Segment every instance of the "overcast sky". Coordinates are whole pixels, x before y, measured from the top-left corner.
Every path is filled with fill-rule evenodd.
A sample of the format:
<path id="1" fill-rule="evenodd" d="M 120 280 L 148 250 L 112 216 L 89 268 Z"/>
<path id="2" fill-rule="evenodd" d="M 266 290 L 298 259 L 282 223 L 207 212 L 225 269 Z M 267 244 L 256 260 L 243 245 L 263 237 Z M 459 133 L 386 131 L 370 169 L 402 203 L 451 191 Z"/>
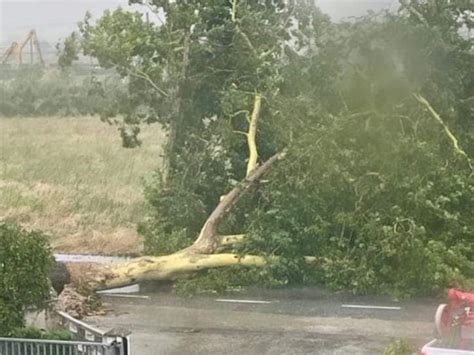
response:
<path id="1" fill-rule="evenodd" d="M 21 41 L 31 29 L 36 29 L 39 38 L 43 41 L 48 41 L 53 45 L 75 29 L 77 22 L 83 19 L 85 12 L 89 10 L 96 18 L 106 9 L 112 9 L 118 6 L 127 6 L 128 0 L 46 0 L 0 0 L 0 50 L 13 41 Z M 395 7 L 399 0 L 316 0 L 322 9 L 334 18 L 363 15 L 369 8 L 376 11 L 386 8 Z"/>

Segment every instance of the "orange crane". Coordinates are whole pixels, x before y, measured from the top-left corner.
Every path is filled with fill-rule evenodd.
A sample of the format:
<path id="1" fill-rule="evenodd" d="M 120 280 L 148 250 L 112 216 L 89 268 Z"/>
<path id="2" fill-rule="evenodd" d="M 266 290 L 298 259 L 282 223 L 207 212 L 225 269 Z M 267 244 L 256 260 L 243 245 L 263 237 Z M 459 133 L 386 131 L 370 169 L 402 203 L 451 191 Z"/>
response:
<path id="1" fill-rule="evenodd" d="M 20 44 L 16 42 L 12 42 L 10 46 L 5 52 L 1 60 L 1 64 L 5 64 L 10 58 L 14 58 L 18 64 L 23 64 L 23 49 L 29 42 L 30 46 L 30 60 L 33 64 L 33 48 L 37 49 L 36 50 L 39 61 L 43 66 L 45 65 L 37 35 L 35 30 L 31 30 L 25 40 Z"/>

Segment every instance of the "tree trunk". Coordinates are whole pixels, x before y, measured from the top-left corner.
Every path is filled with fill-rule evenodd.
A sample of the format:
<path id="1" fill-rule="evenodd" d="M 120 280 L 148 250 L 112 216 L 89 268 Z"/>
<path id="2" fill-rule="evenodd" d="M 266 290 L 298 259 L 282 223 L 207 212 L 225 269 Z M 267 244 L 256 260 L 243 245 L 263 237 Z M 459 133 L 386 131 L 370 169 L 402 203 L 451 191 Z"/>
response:
<path id="1" fill-rule="evenodd" d="M 148 256 L 137 258 L 125 263 L 120 264 L 114 267 L 103 269 L 99 275 L 95 275 L 90 285 L 95 289 L 104 289 L 118 287 L 132 284 L 139 281 L 150 280 L 172 280 L 207 269 L 235 265 L 246 265 L 263 266 L 266 262 L 264 257 L 251 255 L 241 256 L 234 254 L 198 254 L 182 251 L 177 253 L 165 256 L 153 257 Z"/>
<path id="2" fill-rule="evenodd" d="M 220 239 L 217 229 L 218 225 L 231 209 L 242 195 L 245 192 L 263 176 L 272 166 L 276 162 L 284 157 L 285 153 L 277 153 L 256 169 L 241 183 L 236 186 L 227 194 L 223 197 L 218 205 L 207 219 L 197 239 L 193 245 L 186 250 L 186 251 L 201 254 L 209 254 L 214 253 L 219 245 Z"/>
<path id="3" fill-rule="evenodd" d="M 232 243 L 241 241 L 244 236 L 238 235 L 223 237 L 219 235 L 218 230 L 219 224 L 227 215 L 242 195 L 246 192 L 266 174 L 276 162 L 285 157 L 285 151 L 277 153 L 261 165 L 257 166 L 257 152 L 256 141 L 257 123 L 261 105 L 261 96 L 257 94 L 255 98 L 254 106 L 247 136 L 250 156 L 246 178 L 223 197 L 204 224 L 195 242 L 189 247 L 170 255 L 157 257 L 147 256 L 136 258 L 126 262 L 111 266 L 96 269 L 92 275 L 86 275 L 87 283 L 94 289 L 105 289 L 123 286 L 145 280 L 171 280 L 198 272 L 205 269 L 235 265 L 264 266 L 268 259 L 261 256 L 249 255 L 242 256 L 230 253 L 215 254 L 221 245 L 227 247 Z M 313 258 L 308 258 L 307 262 L 314 262 Z"/>
<path id="4" fill-rule="evenodd" d="M 168 140 L 165 149 L 165 157 L 163 163 L 162 174 L 164 182 L 167 183 L 174 162 L 172 161 L 176 154 L 176 143 L 178 131 L 181 127 L 183 119 L 182 108 L 182 103 L 183 89 L 187 84 L 187 70 L 189 63 L 190 37 L 190 33 L 186 33 L 183 46 L 183 54 L 181 71 L 177 74 L 178 78 L 178 84 L 172 96 L 171 104 L 173 105 L 173 112 L 169 128 Z"/>

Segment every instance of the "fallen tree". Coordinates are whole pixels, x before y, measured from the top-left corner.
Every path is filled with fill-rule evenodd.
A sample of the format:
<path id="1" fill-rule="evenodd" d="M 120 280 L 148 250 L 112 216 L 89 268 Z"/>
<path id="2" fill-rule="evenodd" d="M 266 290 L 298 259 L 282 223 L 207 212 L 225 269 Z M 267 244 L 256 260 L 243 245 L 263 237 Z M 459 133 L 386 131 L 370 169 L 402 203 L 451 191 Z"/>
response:
<path id="1" fill-rule="evenodd" d="M 170 280 L 196 273 L 205 269 L 223 267 L 234 265 L 255 266 L 264 266 L 268 259 L 262 256 L 250 255 L 240 255 L 233 253 L 215 253 L 224 245 L 228 245 L 241 240 L 244 235 L 220 236 L 218 232 L 219 225 L 239 199 L 269 171 L 275 163 L 285 157 L 285 151 L 275 154 L 261 165 L 257 166 L 258 154 L 256 140 L 257 124 L 261 106 L 261 96 L 256 93 L 253 110 L 249 124 L 248 133 L 244 133 L 247 137 L 249 156 L 246 178 L 222 198 L 214 210 L 207 219 L 194 243 L 190 246 L 173 254 L 162 256 L 147 256 L 139 257 L 117 265 L 96 269 L 87 282 L 89 287 L 96 289 L 105 289 L 128 285 L 139 281 L 150 280 L 155 280 L 159 281 Z M 313 262 L 315 258 L 307 257 L 307 262 Z"/>
<path id="2" fill-rule="evenodd" d="M 119 10 L 106 14 L 96 22 L 86 17 L 81 30 L 84 53 L 98 59 L 101 66 L 116 69 L 128 84 L 127 99 L 106 110 L 104 118 L 132 128 L 122 138 L 137 144 L 139 128 L 159 121 L 171 142 L 164 151 L 165 168 L 146 182 L 145 196 L 150 208 L 139 229 L 144 241 L 146 256 L 91 273 L 88 281 L 94 289 L 118 286 L 141 280 L 177 280 L 207 269 L 197 279 L 177 282 L 177 288 L 188 283 L 239 286 L 248 282 L 261 285 L 322 284 L 359 293 L 379 292 L 406 295 L 435 292 L 473 277 L 473 233 L 471 212 L 473 208 L 472 158 L 472 81 L 468 75 L 474 70 L 470 44 L 458 34 L 466 9 L 449 6 L 442 10 L 427 2 L 404 1 L 405 9 L 396 16 L 367 17 L 350 24 L 334 24 L 307 1 L 241 1 L 225 2 L 201 1 L 197 3 L 150 1 L 151 8 L 166 15 L 166 22 L 158 26 L 144 21 L 141 14 L 132 14 Z M 317 262 L 317 267 L 307 267 L 307 262 Z M 285 163 L 274 165 L 285 156 Z"/>
<path id="3" fill-rule="evenodd" d="M 268 99 L 279 92 L 277 77 L 283 64 L 281 47 L 287 42 L 292 20 L 300 24 L 290 31 L 301 40 L 302 47 L 307 41 L 306 26 L 322 16 L 315 6 L 309 6 L 304 1 L 292 3 L 256 1 L 248 3 L 234 0 L 231 5 L 204 1 L 191 5 L 179 2 L 149 1 L 148 8 L 157 14 L 166 13 L 166 22 L 157 25 L 144 21 L 141 14 L 118 10 L 106 13 L 95 23 L 88 14 L 80 26 L 80 45 L 83 53 L 97 58 L 101 66 L 115 69 L 122 77 L 127 78 L 130 92 L 130 102 L 100 112 L 102 119 L 122 117 L 121 125 L 132 125 L 137 129 L 126 130 L 135 136 L 139 133 L 138 124 L 160 122 L 168 133 L 167 146 L 164 150 L 164 166 L 160 174 L 163 195 L 171 191 L 170 203 L 181 205 L 172 194 L 174 181 L 186 181 L 192 175 L 200 190 L 212 189 L 214 193 L 205 193 L 207 202 L 198 201 L 195 205 L 204 206 L 185 243 L 181 242 L 167 255 L 141 257 L 108 268 L 94 269 L 86 282 L 94 289 L 116 287 L 142 280 L 171 280 L 206 269 L 235 265 L 264 266 L 272 256 L 266 257 L 229 252 L 236 250 L 231 245 L 243 241 L 243 235 L 221 236 L 219 226 L 241 197 L 259 182 L 285 154 L 280 144 L 269 149 L 262 143 L 264 154 L 259 157 L 256 139 L 260 116 L 274 118 L 274 109 Z M 212 175 L 221 177 L 226 160 L 230 166 L 220 185 L 200 183 L 201 176 L 211 175 L 204 167 L 202 175 L 199 165 L 208 163 L 208 153 L 224 151 L 224 156 L 213 157 L 216 167 Z M 244 180 L 232 187 L 228 182 L 231 174 L 237 181 L 243 175 L 242 160 L 248 158 Z M 229 135 L 224 138 L 214 132 L 215 127 L 209 128 L 212 121 Z M 186 203 L 180 203 L 189 211 L 184 218 L 188 222 L 196 215 Z M 182 190 L 192 205 L 195 192 Z M 205 154 L 201 159 L 192 157 L 189 150 Z M 226 191 L 214 209 L 209 213 L 219 194 Z M 149 249 L 150 253 L 162 252 L 163 248 Z M 234 160 L 226 155 L 235 150 Z M 124 137 L 137 143 L 136 137 Z M 171 229 L 178 227 L 177 223 L 171 222 Z M 246 143 L 239 139 L 240 134 L 245 137 Z M 163 244 L 173 244 L 168 240 Z M 261 111 L 264 105 L 267 112 Z"/>

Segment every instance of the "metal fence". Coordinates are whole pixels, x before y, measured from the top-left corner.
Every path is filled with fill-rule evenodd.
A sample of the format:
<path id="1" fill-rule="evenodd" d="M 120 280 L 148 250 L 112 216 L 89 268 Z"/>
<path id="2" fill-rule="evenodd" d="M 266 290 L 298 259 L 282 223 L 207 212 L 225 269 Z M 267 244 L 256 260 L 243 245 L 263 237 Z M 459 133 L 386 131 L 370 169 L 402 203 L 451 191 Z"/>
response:
<path id="1" fill-rule="evenodd" d="M 127 329 L 116 328 L 105 332 L 86 323 L 76 319 L 63 312 L 56 312 L 57 319 L 62 328 L 70 331 L 75 340 L 67 341 L 17 338 L 4 338 L 0 337 L 0 355 L 130 355 L 130 333 Z"/>
<path id="2" fill-rule="evenodd" d="M 0 338 L 0 355 L 123 355 L 122 346 L 118 344 L 109 344 L 88 342 L 68 341 L 50 340 L 28 339 L 6 338 Z"/>

